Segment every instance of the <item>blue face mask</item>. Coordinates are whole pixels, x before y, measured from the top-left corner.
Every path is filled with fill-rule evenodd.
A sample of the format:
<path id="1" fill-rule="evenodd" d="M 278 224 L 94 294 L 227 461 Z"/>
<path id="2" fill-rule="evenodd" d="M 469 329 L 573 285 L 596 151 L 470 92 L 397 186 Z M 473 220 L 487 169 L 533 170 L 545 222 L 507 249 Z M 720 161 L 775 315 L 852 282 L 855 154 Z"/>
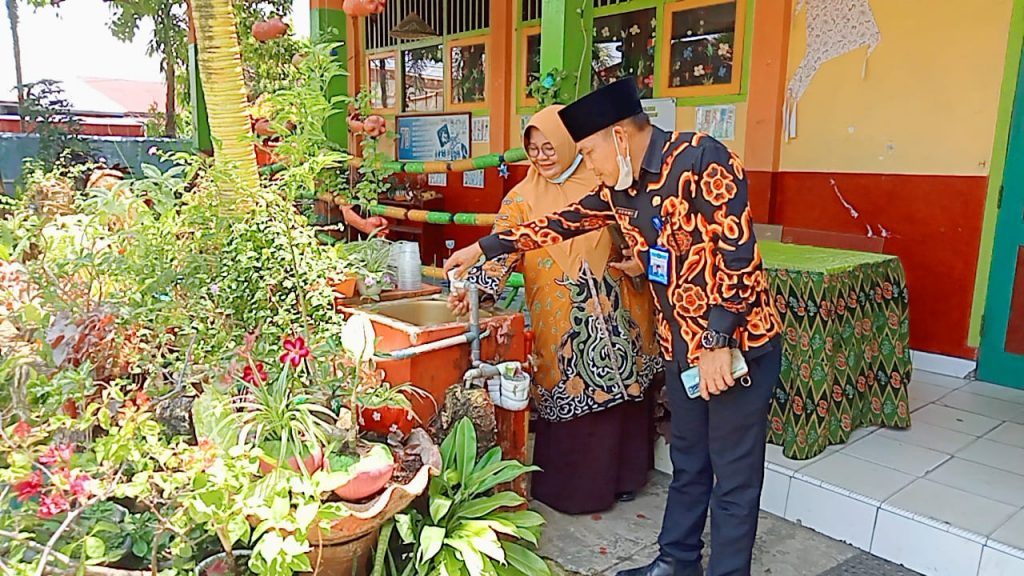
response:
<path id="1" fill-rule="evenodd" d="M 547 179 L 550 182 L 556 184 L 561 184 L 568 180 L 577 169 L 583 160 L 582 154 L 577 154 L 573 163 L 561 174 L 555 178 Z"/>

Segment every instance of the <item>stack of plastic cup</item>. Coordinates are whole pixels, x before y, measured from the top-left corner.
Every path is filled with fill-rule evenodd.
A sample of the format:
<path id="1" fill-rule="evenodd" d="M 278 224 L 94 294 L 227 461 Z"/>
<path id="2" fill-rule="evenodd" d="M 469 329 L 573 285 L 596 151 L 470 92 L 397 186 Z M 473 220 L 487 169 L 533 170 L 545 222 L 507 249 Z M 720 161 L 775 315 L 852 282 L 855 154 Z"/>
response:
<path id="1" fill-rule="evenodd" d="M 422 286 L 422 276 L 419 243 L 402 241 L 392 244 L 391 261 L 396 270 L 398 289 L 402 291 L 417 290 Z"/>

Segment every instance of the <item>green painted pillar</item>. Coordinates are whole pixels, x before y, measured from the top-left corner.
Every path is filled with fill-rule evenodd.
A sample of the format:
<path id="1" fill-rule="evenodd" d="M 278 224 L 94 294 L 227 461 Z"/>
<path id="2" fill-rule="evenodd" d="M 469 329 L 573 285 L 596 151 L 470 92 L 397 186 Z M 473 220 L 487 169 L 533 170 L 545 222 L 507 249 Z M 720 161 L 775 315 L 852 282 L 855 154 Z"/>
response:
<path id="1" fill-rule="evenodd" d="M 590 92 L 591 82 L 591 65 L 592 51 L 591 38 L 593 26 L 593 0 L 543 0 L 541 22 L 541 75 L 558 68 L 568 75 L 562 80 L 560 95 L 563 102 L 568 103 Z"/>
<path id="2" fill-rule="evenodd" d="M 313 43 L 322 42 L 343 42 L 333 55 L 339 62 L 347 63 L 349 54 L 352 50 L 347 43 L 347 16 L 341 9 L 342 0 L 310 0 L 310 38 Z M 337 112 L 330 115 L 325 122 L 324 130 L 328 139 L 342 147 L 347 147 L 348 141 L 347 106 L 343 104 L 336 104 Z M 348 77 L 344 75 L 337 75 L 329 80 L 327 87 L 327 95 L 329 99 L 348 94 Z"/>

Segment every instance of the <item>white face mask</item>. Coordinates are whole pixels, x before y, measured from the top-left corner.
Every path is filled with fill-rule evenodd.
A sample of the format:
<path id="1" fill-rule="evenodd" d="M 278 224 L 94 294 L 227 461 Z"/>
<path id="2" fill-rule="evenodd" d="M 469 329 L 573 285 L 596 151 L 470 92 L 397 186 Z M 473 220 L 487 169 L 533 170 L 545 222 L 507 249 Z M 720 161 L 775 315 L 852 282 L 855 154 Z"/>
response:
<path id="1" fill-rule="evenodd" d="M 628 149 L 628 144 L 626 154 L 624 158 L 620 151 L 618 142 L 613 133 L 613 141 L 615 146 L 619 173 L 614 189 L 620 191 L 628 189 L 633 184 L 633 170 L 631 160 Z"/>

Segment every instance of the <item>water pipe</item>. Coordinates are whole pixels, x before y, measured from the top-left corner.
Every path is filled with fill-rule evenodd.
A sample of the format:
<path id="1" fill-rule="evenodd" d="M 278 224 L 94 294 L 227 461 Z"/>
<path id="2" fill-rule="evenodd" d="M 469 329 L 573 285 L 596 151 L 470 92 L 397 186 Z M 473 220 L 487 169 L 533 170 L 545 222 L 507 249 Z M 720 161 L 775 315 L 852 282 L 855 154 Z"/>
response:
<path id="1" fill-rule="evenodd" d="M 468 293 L 470 302 L 470 320 L 469 333 L 471 337 L 470 343 L 471 347 L 471 366 L 476 367 L 480 364 L 481 358 L 480 331 L 480 317 L 479 294 L 479 289 L 476 283 L 470 281 Z"/>
<path id="2" fill-rule="evenodd" d="M 418 355 L 468 343 L 479 345 L 479 340 L 486 338 L 490 335 L 490 329 L 479 333 L 479 327 L 477 327 L 478 334 L 474 335 L 472 329 L 463 334 L 457 335 L 433 342 L 405 348 L 390 352 L 379 352 L 376 356 L 376 360 L 408 359 Z"/>

